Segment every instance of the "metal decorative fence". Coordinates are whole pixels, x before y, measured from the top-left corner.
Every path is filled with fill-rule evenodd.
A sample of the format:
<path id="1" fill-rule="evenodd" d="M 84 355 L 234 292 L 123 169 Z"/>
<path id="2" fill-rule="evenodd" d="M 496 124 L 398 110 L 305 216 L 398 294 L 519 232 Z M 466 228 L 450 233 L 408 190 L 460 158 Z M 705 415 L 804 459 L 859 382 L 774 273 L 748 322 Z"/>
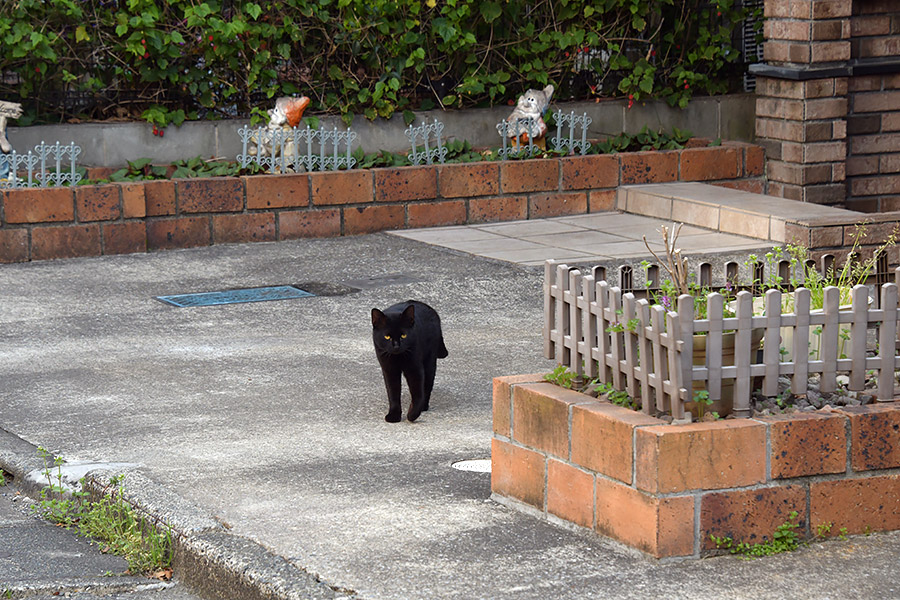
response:
<path id="1" fill-rule="evenodd" d="M 542 147 L 535 143 L 534 139 L 540 136 L 542 129 L 541 119 L 529 117 L 515 119 L 511 121 L 503 120 L 495 126 L 502 139 L 502 147 L 497 151 L 502 160 L 506 160 L 512 157 L 525 158 L 533 156 L 543 151 Z M 567 114 L 558 110 L 554 115 L 556 126 L 556 133 L 551 142 L 554 149 L 571 154 L 578 153 L 582 155 L 586 154 L 590 147 L 587 137 L 588 128 L 592 120 L 587 114 L 577 115 L 573 111 Z M 523 135 L 527 137 L 527 141 L 519 141 Z"/>
<path id="2" fill-rule="evenodd" d="M 588 126 L 591 124 L 592 120 L 585 112 L 580 116 L 576 115 L 572 110 L 568 115 L 561 111 L 558 111 L 554 114 L 557 127 L 556 134 L 552 141 L 555 149 L 560 150 L 565 150 L 572 154 L 577 152 L 582 155 L 586 154 L 590 147 L 587 137 Z M 576 126 L 580 131 L 580 137 L 576 133 Z M 567 129 L 567 135 L 563 135 L 563 129 Z"/>
<path id="3" fill-rule="evenodd" d="M 448 149 L 443 146 L 441 135 L 444 129 L 444 124 L 435 119 L 430 125 L 426 123 L 416 127 L 410 125 L 405 133 L 411 144 L 411 152 L 407 155 L 413 165 L 432 164 L 436 160 L 443 165 Z M 419 151 L 419 142 L 420 138 L 423 150 Z"/>
<path id="4" fill-rule="evenodd" d="M 511 121 L 504 120 L 495 125 L 502 140 L 502 147 L 497 151 L 500 158 L 505 160 L 513 156 L 531 157 L 541 152 L 542 148 L 534 143 L 534 139 L 540 135 L 541 130 L 538 119 L 528 117 L 524 118 L 517 118 Z M 522 135 L 527 136 L 527 142 L 519 142 Z"/>
<path id="5" fill-rule="evenodd" d="M 350 129 L 340 132 L 336 127 L 332 130 L 313 129 L 307 125 L 305 128 L 271 129 L 264 127 L 251 128 L 243 125 L 238 131 L 242 144 L 242 151 L 236 158 L 243 169 L 254 163 L 271 173 L 352 169 L 358 161 L 351 155 L 352 146 L 358 135 Z"/>
<path id="6" fill-rule="evenodd" d="M 732 387 L 734 416 L 750 417 L 751 381 L 759 377 L 762 394 L 773 398 L 778 392 L 778 377 L 790 377 L 792 394 L 806 393 L 810 374 L 819 374 L 820 392 L 836 391 L 838 373 L 849 375 L 849 390 L 865 390 L 867 371 L 876 373 L 877 387 L 871 392 L 880 401 L 893 400 L 897 357 L 898 283 L 881 284 L 879 308 L 870 308 L 868 286 L 858 285 L 850 291 L 851 304 L 841 305 L 841 291 L 835 287 L 825 287 L 823 309 L 810 309 L 810 290 L 799 287 L 788 301 L 779 290 L 768 290 L 762 300 L 743 290 L 727 307 L 723 294 L 713 293 L 707 297 L 706 318 L 694 319 L 694 298 L 680 295 L 671 311 L 602 281 L 550 260 L 545 265 L 544 296 L 544 354 L 583 377 L 606 383 L 640 401 L 644 413 L 670 412 L 674 419 L 685 419 L 685 403 L 692 401 L 696 381 L 712 401 L 721 400 L 724 384 Z M 723 343 L 733 340 L 733 364 L 723 364 Z M 698 336 L 706 343 L 698 362 L 696 352 Z M 810 342 L 817 338 L 816 352 L 810 352 Z M 895 270 L 895 279 L 900 284 L 900 269 Z"/>
<path id="7" fill-rule="evenodd" d="M 41 142 L 26 154 L 20 154 L 14 151 L 6 155 L 0 154 L 0 171 L 6 170 L 2 163 L 5 162 L 9 169 L 6 177 L 0 180 L 0 188 L 15 188 L 48 187 L 68 185 L 76 185 L 83 177 L 77 170 L 77 160 L 82 151 L 81 147 L 72 142 L 65 146 L 57 142 L 51 145 Z"/>

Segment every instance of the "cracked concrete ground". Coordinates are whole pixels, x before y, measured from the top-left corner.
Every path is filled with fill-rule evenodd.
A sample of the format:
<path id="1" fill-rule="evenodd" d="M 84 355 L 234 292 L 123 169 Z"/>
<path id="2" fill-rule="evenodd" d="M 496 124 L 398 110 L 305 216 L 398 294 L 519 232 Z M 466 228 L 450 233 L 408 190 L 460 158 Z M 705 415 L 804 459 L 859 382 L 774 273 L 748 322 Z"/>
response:
<path id="1" fill-rule="evenodd" d="M 139 472 L 213 516 L 234 535 L 246 537 L 347 594 L 374 599 L 439 598 L 885 598 L 900 597 L 894 574 L 900 535 L 893 533 L 813 545 L 791 554 L 752 561 L 731 557 L 661 564 L 603 538 L 547 523 L 490 501 L 490 475 L 452 470 L 453 461 L 490 456 L 492 376 L 547 371 L 554 365 L 541 356 L 541 269 L 473 256 L 384 234 L 334 239 L 218 246 L 169 252 L 0 266 L 0 427 L 73 460 L 137 463 Z M 369 310 L 407 299 L 422 299 L 440 312 L 450 357 L 440 362 L 430 410 L 415 423 L 385 424 L 386 396 L 371 345 Z M 174 308 L 154 296 L 302 282 L 363 286 L 347 295 L 198 308 Z"/>

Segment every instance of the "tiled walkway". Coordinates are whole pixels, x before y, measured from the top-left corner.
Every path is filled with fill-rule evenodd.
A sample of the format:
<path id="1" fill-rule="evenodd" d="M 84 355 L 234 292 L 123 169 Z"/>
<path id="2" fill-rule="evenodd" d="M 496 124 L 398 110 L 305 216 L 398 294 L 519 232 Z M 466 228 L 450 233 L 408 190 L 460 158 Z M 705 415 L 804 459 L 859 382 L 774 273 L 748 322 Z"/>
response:
<path id="1" fill-rule="evenodd" d="M 551 259 L 575 262 L 607 261 L 613 259 L 651 257 L 642 236 L 656 253 L 662 255 L 663 249 L 660 227 L 672 222 L 633 214 L 613 212 L 532 220 L 407 230 L 390 232 L 395 235 L 476 255 L 532 266 L 542 265 L 545 260 Z M 697 227 L 685 225 L 681 230 L 677 245 L 687 253 L 715 253 L 765 248 L 776 244 L 757 239 L 716 232 Z"/>

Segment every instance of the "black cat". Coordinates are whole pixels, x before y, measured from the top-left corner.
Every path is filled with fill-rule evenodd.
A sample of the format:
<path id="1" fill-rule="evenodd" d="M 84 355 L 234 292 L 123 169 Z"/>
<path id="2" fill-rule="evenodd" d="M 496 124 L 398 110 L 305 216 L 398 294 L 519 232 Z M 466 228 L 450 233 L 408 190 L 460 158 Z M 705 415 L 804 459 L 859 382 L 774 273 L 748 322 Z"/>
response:
<path id="1" fill-rule="evenodd" d="M 390 307 L 383 312 L 376 308 L 372 308 L 373 339 L 376 355 L 381 366 L 389 401 L 389 411 L 385 417 L 387 422 L 399 422 L 401 418 L 401 372 L 405 378 L 410 391 L 411 403 L 407 416 L 409 421 L 415 421 L 423 411 L 427 411 L 435 377 L 437 359 L 447 357 L 448 353 L 443 340 L 439 317 L 435 310 L 421 302 L 410 300 Z"/>

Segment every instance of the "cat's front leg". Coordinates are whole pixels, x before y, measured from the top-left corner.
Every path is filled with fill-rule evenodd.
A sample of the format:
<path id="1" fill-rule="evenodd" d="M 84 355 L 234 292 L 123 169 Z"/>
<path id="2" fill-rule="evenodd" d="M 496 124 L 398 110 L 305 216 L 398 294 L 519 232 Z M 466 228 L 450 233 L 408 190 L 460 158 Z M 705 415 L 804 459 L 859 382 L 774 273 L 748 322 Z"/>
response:
<path id="1" fill-rule="evenodd" d="M 420 415 L 423 410 L 427 410 L 425 394 L 425 377 L 424 368 L 420 367 L 416 368 L 409 368 L 403 371 L 410 391 L 411 402 L 407 417 L 410 422 L 415 421 Z"/>
<path id="2" fill-rule="evenodd" d="M 383 360 L 379 359 L 381 366 L 389 403 L 389 410 L 385 417 L 385 421 L 394 423 L 399 422 L 402 418 L 401 395 L 401 369 L 395 365 L 388 359 Z"/>

